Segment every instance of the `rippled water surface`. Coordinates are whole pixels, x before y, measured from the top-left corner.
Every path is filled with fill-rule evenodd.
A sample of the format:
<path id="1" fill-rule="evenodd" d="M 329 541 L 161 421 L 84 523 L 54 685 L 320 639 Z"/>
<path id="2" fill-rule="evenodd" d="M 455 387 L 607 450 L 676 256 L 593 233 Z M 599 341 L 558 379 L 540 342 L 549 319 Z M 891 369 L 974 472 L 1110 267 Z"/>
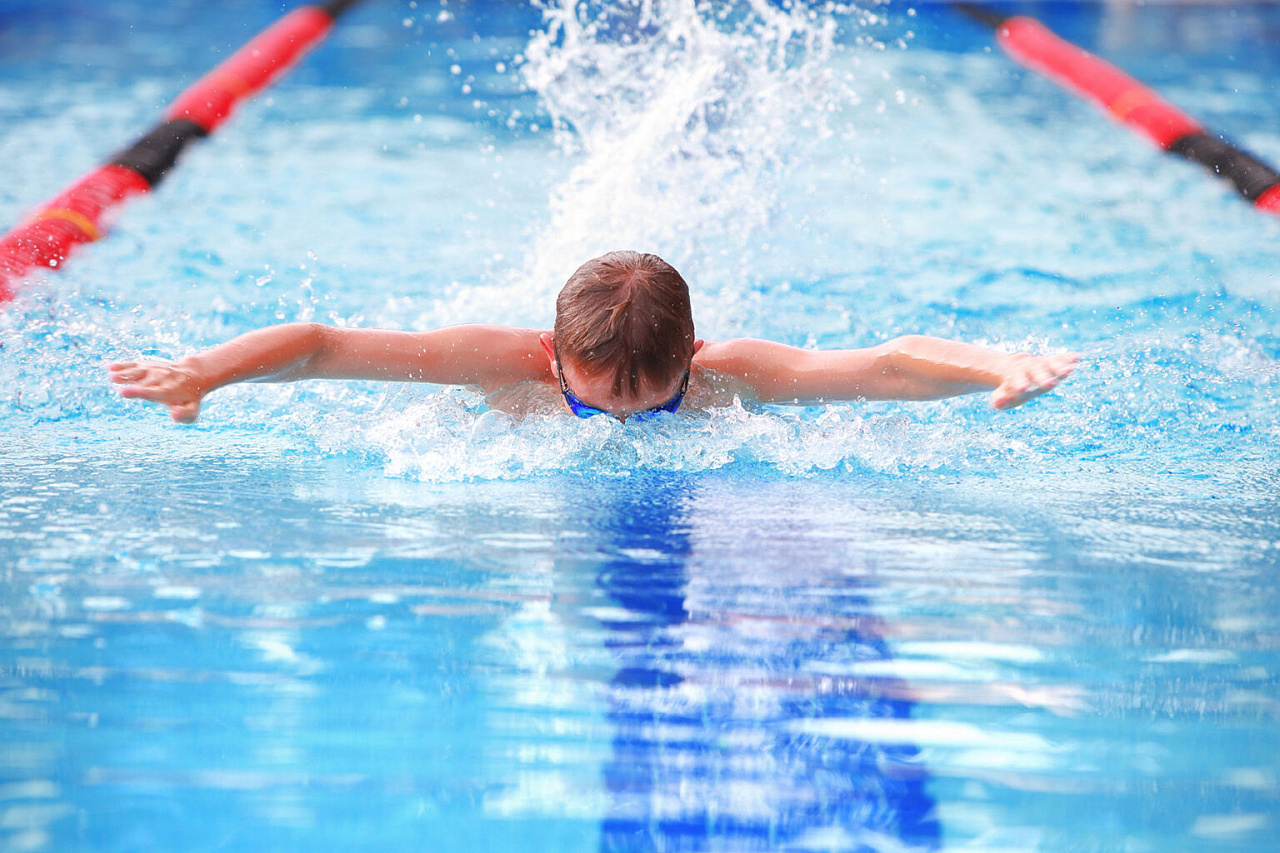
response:
<path id="1" fill-rule="evenodd" d="M 1280 503 L 1278 224 L 1191 167 L 1161 154 L 992 50 L 986 33 L 937 6 L 779 9 L 763 3 L 515 4 L 369 1 L 307 61 L 188 156 L 158 192 L 129 206 L 106 241 L 83 248 L 60 274 L 34 278 L 0 314 L 0 850 L 172 850 L 1274 850 L 1280 843 Z M 1055 394 L 1002 414 L 977 397 L 943 402 L 722 410 L 635 426 L 560 418 L 508 421 L 468 389 L 345 383 L 241 386 L 217 392 L 190 428 L 112 394 L 104 363 L 141 354 L 172 358 L 264 324 L 295 320 L 415 328 L 475 320 L 548 325 L 557 288 L 581 259 L 623 245 L 661 253 L 690 279 L 700 336 L 754 335 L 810 346 L 864 346 L 910 331 L 1023 349 L 1085 353 L 1079 372 Z M 179 90 L 280 12 L 276 3 L 14 3 L 0 4 L 0 223 L 7 224 L 146 128 Z M 1116 6 L 1043 9 L 1055 28 L 1114 59 L 1262 157 L 1280 162 L 1280 14 L 1270 6 Z"/>

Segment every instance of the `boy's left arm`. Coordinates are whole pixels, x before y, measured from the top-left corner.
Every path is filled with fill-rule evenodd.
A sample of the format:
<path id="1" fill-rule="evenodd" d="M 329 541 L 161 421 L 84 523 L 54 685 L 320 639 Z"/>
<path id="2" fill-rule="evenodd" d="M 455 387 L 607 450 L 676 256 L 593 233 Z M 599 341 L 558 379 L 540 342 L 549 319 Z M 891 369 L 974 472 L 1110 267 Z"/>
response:
<path id="1" fill-rule="evenodd" d="M 757 392 L 760 402 L 807 403 L 859 399 L 934 399 L 991 390 L 991 404 L 998 409 L 1010 409 L 1054 388 L 1073 371 L 1080 357 L 1073 353 L 1039 356 L 1022 353 L 1007 353 L 975 345 L 912 334 L 864 349 L 813 351 L 762 340 L 743 339 L 707 344 L 696 358 L 699 365 L 738 377 Z"/>

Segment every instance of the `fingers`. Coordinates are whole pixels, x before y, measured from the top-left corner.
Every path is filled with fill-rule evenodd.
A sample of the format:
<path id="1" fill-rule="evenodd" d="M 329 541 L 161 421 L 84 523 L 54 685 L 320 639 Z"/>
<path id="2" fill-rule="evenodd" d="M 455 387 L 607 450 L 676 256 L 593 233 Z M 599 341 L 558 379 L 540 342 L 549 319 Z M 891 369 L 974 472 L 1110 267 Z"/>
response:
<path id="1" fill-rule="evenodd" d="M 135 366 L 127 366 L 116 370 L 112 370 L 110 374 L 111 381 L 117 383 L 134 382 L 144 377 L 145 371 Z"/>
<path id="2" fill-rule="evenodd" d="M 120 391 L 125 397 L 139 396 L 138 389 L 145 389 L 163 392 L 176 391 L 182 387 L 185 377 L 182 371 L 176 370 L 172 364 L 163 362 L 145 362 L 141 363 L 128 362 L 109 365 L 110 381 L 128 386 Z"/>
<path id="3" fill-rule="evenodd" d="M 196 421 L 201 400 L 192 398 L 177 388 L 169 386 L 128 385 L 120 389 L 121 396 L 128 399 L 139 399 L 168 406 L 171 418 L 177 423 L 190 423 Z"/>
<path id="4" fill-rule="evenodd" d="M 1003 410 L 1014 408 L 1031 399 L 1052 390 L 1073 372 L 1079 361 L 1079 356 L 1076 352 L 1042 357 L 1024 356 L 1015 363 L 1000 386 L 992 393 L 991 402 L 994 408 Z"/>
<path id="5" fill-rule="evenodd" d="M 1048 363 L 1042 361 L 1038 361 L 1031 364 L 1026 372 L 1031 384 L 1035 387 L 1046 389 L 1056 386 L 1062 377 L 1060 373 Z"/>
<path id="6" fill-rule="evenodd" d="M 107 365 L 111 381 L 118 383 L 141 381 L 149 376 L 163 375 L 172 371 L 172 366 L 166 362 L 118 362 Z"/>
<path id="7" fill-rule="evenodd" d="M 1002 385 L 991 394 L 991 405 L 998 410 L 1003 410 L 1015 407 L 1021 403 L 1020 396 L 1020 392 L 1006 385 Z"/>
<path id="8" fill-rule="evenodd" d="M 199 401 L 189 401 L 184 403 L 176 405 L 171 405 L 169 409 L 171 418 L 177 423 L 188 424 L 193 423 L 197 418 L 200 404 Z"/>
<path id="9" fill-rule="evenodd" d="M 1041 358 L 1036 360 L 1043 369 L 1053 374 L 1059 379 L 1065 378 L 1073 372 L 1079 361 L 1080 355 L 1073 353 L 1066 353 Z"/>
<path id="10" fill-rule="evenodd" d="M 111 381 L 121 386 L 120 395 L 127 399 L 139 399 L 167 406 L 172 419 L 179 423 L 190 423 L 196 420 L 199 411 L 201 394 L 188 373 L 168 362 L 118 362 L 107 365 Z"/>
<path id="11" fill-rule="evenodd" d="M 164 403 L 172 403 L 170 389 L 147 385 L 128 385 L 120 390 L 121 396 L 128 399 L 141 399 L 153 402 Z"/>

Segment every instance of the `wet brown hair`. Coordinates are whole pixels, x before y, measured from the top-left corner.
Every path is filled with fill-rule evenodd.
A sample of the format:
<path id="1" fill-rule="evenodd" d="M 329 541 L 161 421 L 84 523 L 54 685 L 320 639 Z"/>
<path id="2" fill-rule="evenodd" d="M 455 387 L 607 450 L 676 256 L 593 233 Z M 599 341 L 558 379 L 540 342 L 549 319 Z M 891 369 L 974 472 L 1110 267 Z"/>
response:
<path id="1" fill-rule="evenodd" d="M 557 358 L 566 357 L 587 374 L 613 372 L 615 394 L 639 395 L 641 380 L 651 386 L 662 386 L 682 374 L 693 356 L 694 332 L 688 286 L 676 270 L 656 255 L 617 250 L 582 264 L 569 279 L 557 298 L 554 337 Z"/>

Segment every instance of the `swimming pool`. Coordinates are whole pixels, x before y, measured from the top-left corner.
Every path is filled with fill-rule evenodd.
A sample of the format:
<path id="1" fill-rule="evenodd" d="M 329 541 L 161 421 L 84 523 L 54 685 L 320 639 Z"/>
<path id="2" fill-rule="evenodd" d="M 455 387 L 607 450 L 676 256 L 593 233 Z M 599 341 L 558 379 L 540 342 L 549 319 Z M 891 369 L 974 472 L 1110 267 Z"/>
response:
<path id="1" fill-rule="evenodd" d="M 1280 839 L 1277 551 L 1278 226 L 1185 163 L 1164 157 L 992 50 L 985 32 L 935 6 L 785 12 L 744 4 L 716 25 L 679 3 L 594 31 L 523 6 L 420 2 L 362 6 L 292 75 L 190 154 L 159 191 L 132 204 L 107 240 L 81 250 L 60 274 L 33 282 L 0 316 L 0 848 L 7 850 L 901 850 L 1271 850 Z M 1005 414 L 981 400 L 724 411 L 625 428 L 602 419 L 506 421 L 465 390 L 327 383 L 225 389 L 191 428 L 114 397 L 101 368 L 118 356 L 180 354 L 266 323 L 301 319 L 410 328 L 479 320 L 546 325 L 554 292 L 581 259 L 625 245 L 661 253 L 690 279 L 701 336 L 757 335 L 803 345 L 862 346 L 908 331 L 1088 356 L 1062 391 Z M 0 222 L 9 223 L 151 124 L 170 97 L 280 12 L 276 2 L 168 3 L 7 3 L 0 15 L 0 156 L 12 166 L 0 190 Z M 1105 54 L 1268 161 L 1280 161 L 1275 7 L 1053 6 L 1040 10 L 1056 30 Z"/>

